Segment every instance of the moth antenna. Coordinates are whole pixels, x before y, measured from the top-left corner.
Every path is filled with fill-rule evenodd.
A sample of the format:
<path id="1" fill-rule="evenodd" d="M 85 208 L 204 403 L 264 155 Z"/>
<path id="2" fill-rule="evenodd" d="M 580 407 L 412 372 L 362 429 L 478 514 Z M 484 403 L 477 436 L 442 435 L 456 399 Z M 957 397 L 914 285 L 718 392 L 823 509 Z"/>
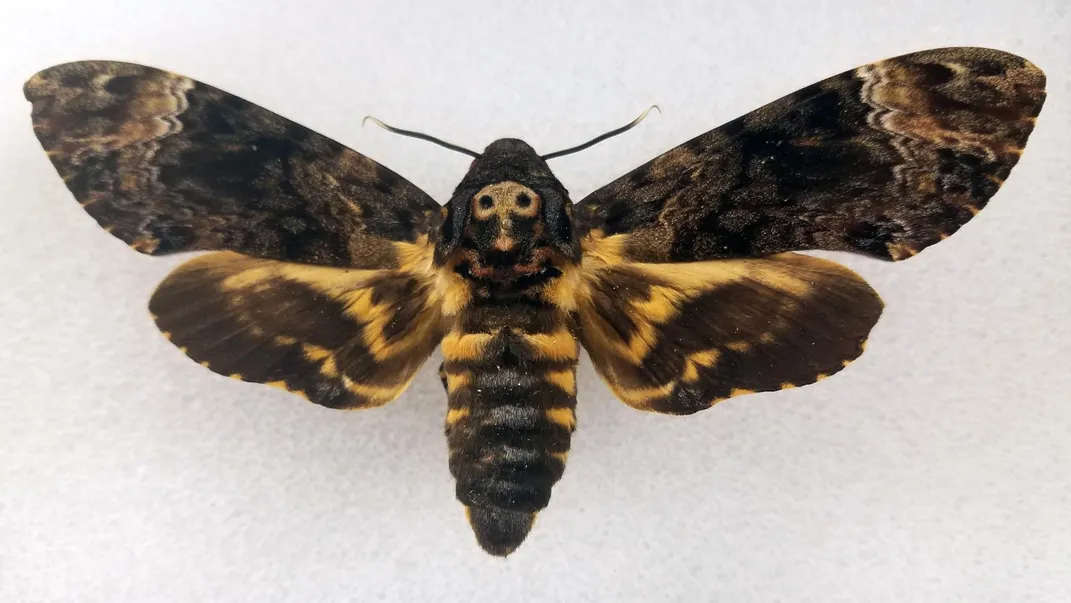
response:
<path id="1" fill-rule="evenodd" d="M 469 156 L 474 158 L 478 158 L 479 154 L 458 145 L 452 144 L 423 133 L 402 129 L 391 126 L 372 116 L 366 116 L 362 121 L 362 126 L 369 121 L 392 133 L 414 138 L 434 143 L 440 146 Z"/>
<path id="2" fill-rule="evenodd" d="M 613 130 L 605 133 L 577 146 L 540 156 L 544 160 L 548 160 L 566 155 L 572 154 L 586 149 L 605 140 L 623 133 L 631 129 L 643 121 L 652 110 L 656 110 L 660 115 L 661 111 L 658 105 L 652 105 L 645 110 L 636 118 L 625 126 Z"/>

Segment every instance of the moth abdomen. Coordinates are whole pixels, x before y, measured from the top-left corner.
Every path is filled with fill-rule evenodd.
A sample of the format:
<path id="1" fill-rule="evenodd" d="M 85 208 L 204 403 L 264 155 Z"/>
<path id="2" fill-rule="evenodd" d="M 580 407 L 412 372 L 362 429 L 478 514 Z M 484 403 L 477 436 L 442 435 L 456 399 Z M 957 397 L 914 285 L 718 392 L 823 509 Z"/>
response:
<path id="1" fill-rule="evenodd" d="M 456 496 L 467 508 L 470 522 L 482 547 L 494 554 L 507 555 L 523 541 L 537 513 L 549 504 L 552 487 L 562 476 L 575 420 L 573 396 L 558 396 L 552 409 L 545 406 L 549 400 L 534 388 L 526 392 L 519 388 L 508 398 L 493 398 L 493 392 L 478 391 L 482 380 L 476 376 L 469 396 L 451 395 L 446 429 L 450 451 L 450 469 L 456 480 Z M 465 400 L 467 405 L 454 405 Z"/>
<path id="2" fill-rule="evenodd" d="M 560 478 L 564 469 L 564 457 L 569 448 L 573 409 L 564 407 L 557 412 L 567 413 L 570 423 L 564 425 L 551 420 L 546 412 L 538 407 L 513 403 L 488 409 L 479 409 L 459 418 L 454 414 L 455 422 L 446 426 L 452 444 L 451 468 L 457 479 L 457 496 L 465 505 L 488 506 L 534 513 L 548 505 L 552 485 Z"/>
<path id="3" fill-rule="evenodd" d="M 466 506 L 468 518 L 482 548 L 495 555 L 508 555 L 525 539 L 537 513 L 548 505 L 553 485 L 562 477 L 575 423 L 575 369 L 578 345 L 564 317 L 551 308 L 538 306 L 514 318 L 510 326 L 494 327 L 486 331 L 468 331 L 479 327 L 464 319 L 443 341 L 444 362 L 443 375 L 450 402 L 445 426 L 450 452 L 450 470 L 456 480 L 456 496 Z"/>

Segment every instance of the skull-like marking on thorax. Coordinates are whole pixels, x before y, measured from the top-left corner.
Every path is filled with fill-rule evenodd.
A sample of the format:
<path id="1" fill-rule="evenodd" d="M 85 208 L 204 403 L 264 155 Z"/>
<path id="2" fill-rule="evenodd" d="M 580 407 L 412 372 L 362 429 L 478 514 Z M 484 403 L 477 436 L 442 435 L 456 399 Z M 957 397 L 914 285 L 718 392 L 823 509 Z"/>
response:
<path id="1" fill-rule="evenodd" d="M 497 216 L 499 224 L 499 231 L 492 248 L 502 251 L 512 250 L 516 243 L 514 239 L 514 223 L 517 218 L 532 220 L 540 215 L 541 198 L 537 193 L 522 184 L 512 181 L 503 181 L 484 186 L 472 199 L 472 213 L 474 220 L 487 221 Z M 519 233 L 522 237 L 537 234 L 531 233 Z"/>

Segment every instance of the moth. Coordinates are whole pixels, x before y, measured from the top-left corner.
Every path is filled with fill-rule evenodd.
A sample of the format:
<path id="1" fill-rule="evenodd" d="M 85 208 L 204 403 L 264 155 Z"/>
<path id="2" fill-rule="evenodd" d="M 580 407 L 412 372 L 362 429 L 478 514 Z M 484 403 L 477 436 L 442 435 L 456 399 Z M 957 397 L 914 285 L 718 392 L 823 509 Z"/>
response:
<path id="1" fill-rule="evenodd" d="M 884 306 L 879 296 L 860 276 L 835 262 L 797 253 L 811 249 L 850 252 L 888 261 L 904 260 L 954 233 L 985 207 L 1017 163 L 1045 99 L 1043 72 L 1022 57 L 986 48 L 940 48 L 883 60 L 825 79 L 683 143 L 574 203 L 546 162 L 626 130 L 631 124 L 571 149 L 542 155 L 520 139 L 498 139 L 478 153 L 424 135 L 388 127 L 473 156 L 473 163 L 444 207 L 396 173 L 360 153 L 236 96 L 179 75 L 135 64 L 95 61 L 67 63 L 39 72 L 25 84 L 34 131 L 69 190 L 100 226 L 144 255 L 204 251 L 168 275 L 149 300 L 150 314 L 167 340 L 214 373 L 293 392 L 320 406 L 366 410 L 399 397 L 435 348 L 441 346 L 450 473 L 480 547 L 494 555 L 507 556 L 521 544 L 563 473 L 576 423 L 576 370 L 581 347 L 618 398 L 636 409 L 681 415 L 695 413 L 728 398 L 807 385 L 839 371 L 859 355 Z"/>

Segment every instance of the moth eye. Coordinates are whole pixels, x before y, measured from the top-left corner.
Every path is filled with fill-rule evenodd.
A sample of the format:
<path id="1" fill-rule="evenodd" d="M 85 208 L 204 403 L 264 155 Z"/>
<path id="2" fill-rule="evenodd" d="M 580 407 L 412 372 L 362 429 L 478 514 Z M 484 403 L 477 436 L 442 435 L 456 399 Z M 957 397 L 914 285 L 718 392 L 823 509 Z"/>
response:
<path id="1" fill-rule="evenodd" d="M 524 193 L 519 193 L 516 198 L 516 202 L 517 206 L 521 208 L 525 208 L 529 207 L 531 203 L 531 199 L 528 195 Z"/>
<path id="2" fill-rule="evenodd" d="M 494 204 L 492 197 L 488 195 L 483 195 L 478 199 L 479 206 L 483 209 L 490 209 Z"/>

